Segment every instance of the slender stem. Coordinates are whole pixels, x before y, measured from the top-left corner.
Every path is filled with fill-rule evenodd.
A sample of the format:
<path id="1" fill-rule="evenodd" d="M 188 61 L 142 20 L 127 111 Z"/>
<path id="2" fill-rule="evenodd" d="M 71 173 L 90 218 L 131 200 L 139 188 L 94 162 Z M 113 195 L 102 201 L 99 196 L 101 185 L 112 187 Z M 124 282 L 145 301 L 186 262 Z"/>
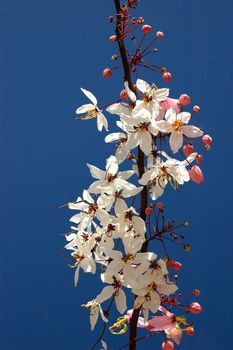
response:
<path id="1" fill-rule="evenodd" d="M 116 10 L 117 14 L 117 21 L 115 33 L 116 33 L 119 48 L 124 72 L 124 81 L 128 81 L 129 87 L 131 90 L 135 92 L 135 90 L 131 80 L 131 75 L 129 63 L 127 58 L 127 54 L 123 39 L 120 30 L 119 25 L 121 21 L 121 17 L 122 9 L 120 0 L 114 0 Z M 134 310 L 132 316 L 130 320 L 129 333 L 129 350 L 136 350 L 137 332 L 137 324 L 140 311 L 140 308 Z M 147 188 L 145 185 L 141 193 L 140 217 L 145 221 L 146 219 L 145 210 L 147 206 Z M 144 172 L 144 154 L 138 146 L 138 158 L 137 162 L 139 174 L 140 179 Z M 146 240 L 142 247 L 141 252 L 146 252 L 149 240 Z"/>

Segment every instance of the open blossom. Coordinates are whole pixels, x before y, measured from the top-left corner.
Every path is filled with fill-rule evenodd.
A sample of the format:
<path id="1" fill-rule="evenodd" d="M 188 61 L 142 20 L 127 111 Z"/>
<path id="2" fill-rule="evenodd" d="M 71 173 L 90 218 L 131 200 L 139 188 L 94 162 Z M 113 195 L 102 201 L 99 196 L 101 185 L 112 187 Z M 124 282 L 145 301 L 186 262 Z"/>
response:
<path id="1" fill-rule="evenodd" d="M 81 230 L 89 229 L 92 224 L 93 219 L 96 217 L 100 222 L 106 222 L 105 221 L 107 217 L 107 212 L 98 205 L 98 200 L 96 203 L 90 194 L 87 190 L 83 190 L 83 198 L 79 197 L 77 198 L 76 202 L 72 203 L 68 203 L 68 208 L 74 210 L 78 210 L 79 212 L 80 213 L 76 214 L 70 218 L 70 221 L 76 224 L 78 224 L 78 228 Z"/>
<path id="2" fill-rule="evenodd" d="M 109 276 L 109 275 L 105 273 L 106 274 L 101 274 L 101 278 L 103 282 L 103 283 L 107 283 L 111 285 L 104 287 L 102 291 L 96 298 L 96 299 L 100 304 L 110 298 L 114 295 L 114 298 L 116 306 L 118 310 L 121 314 L 123 314 L 127 308 L 126 301 L 126 296 L 123 289 L 122 288 L 123 280 L 122 276 L 118 275 L 117 277 L 115 276 Z"/>
<path id="3" fill-rule="evenodd" d="M 87 164 L 90 170 L 92 176 L 97 180 L 90 186 L 88 190 L 90 193 L 97 194 L 106 193 L 111 195 L 118 191 L 125 189 L 125 190 L 130 189 L 135 189 L 136 186 L 125 181 L 134 174 L 133 170 L 118 172 L 118 162 L 116 156 L 110 156 L 106 162 L 106 172 L 90 164 Z"/>
<path id="4" fill-rule="evenodd" d="M 191 117 L 191 114 L 187 112 L 182 112 L 178 114 L 172 109 L 169 109 L 165 115 L 165 120 L 158 121 L 156 124 L 160 131 L 166 133 L 170 133 L 169 143 L 173 153 L 177 153 L 180 148 L 182 147 L 183 143 L 183 135 L 189 138 L 194 138 L 202 136 L 203 132 L 199 128 L 192 125 L 187 125 Z"/>
<path id="5" fill-rule="evenodd" d="M 101 306 L 96 299 L 94 299 L 84 304 L 80 305 L 86 308 L 90 308 L 90 318 L 91 330 L 93 330 L 94 329 L 98 319 L 99 316 L 99 314 L 104 322 L 108 322 L 108 320 L 105 316 Z"/>
<path id="6" fill-rule="evenodd" d="M 151 154 L 152 148 L 152 135 L 156 136 L 159 131 L 153 119 L 149 110 L 141 108 L 139 111 L 133 112 L 131 116 L 124 114 L 121 115 L 121 121 L 125 124 L 127 132 L 128 138 L 127 137 L 126 147 L 128 151 L 132 150 L 139 145 L 142 151 L 147 155 Z"/>
<path id="7" fill-rule="evenodd" d="M 151 86 L 145 81 L 141 79 L 137 79 L 136 84 L 137 87 L 140 92 L 142 92 L 141 99 L 136 101 L 136 105 L 134 109 L 135 112 L 140 110 L 141 109 L 146 109 L 150 111 L 153 120 L 157 119 L 158 116 L 160 112 L 160 106 L 159 102 L 166 100 L 166 99 L 169 94 L 169 89 L 165 88 L 159 89 L 153 84 Z"/>
<path id="8" fill-rule="evenodd" d="M 86 114 L 86 116 L 80 118 L 83 120 L 87 120 L 90 119 L 97 118 L 97 127 L 99 131 L 102 131 L 103 126 L 107 131 L 108 127 L 108 123 L 107 120 L 100 109 L 98 108 L 97 104 L 97 100 L 95 96 L 89 91 L 85 90 L 86 89 L 81 88 L 81 90 L 92 103 L 93 104 L 86 104 L 81 106 L 76 110 L 76 114 Z"/>
<path id="9" fill-rule="evenodd" d="M 168 182 L 176 189 L 178 185 L 181 185 L 190 180 L 190 176 L 188 170 L 185 168 L 196 158 L 196 153 L 191 154 L 187 159 L 183 161 L 179 161 L 168 156 L 164 151 L 160 154 L 167 158 L 164 162 L 160 157 L 157 157 L 156 163 L 148 170 L 144 173 L 139 182 L 142 185 L 148 185 L 150 194 L 152 199 L 155 200 L 162 195 Z"/>

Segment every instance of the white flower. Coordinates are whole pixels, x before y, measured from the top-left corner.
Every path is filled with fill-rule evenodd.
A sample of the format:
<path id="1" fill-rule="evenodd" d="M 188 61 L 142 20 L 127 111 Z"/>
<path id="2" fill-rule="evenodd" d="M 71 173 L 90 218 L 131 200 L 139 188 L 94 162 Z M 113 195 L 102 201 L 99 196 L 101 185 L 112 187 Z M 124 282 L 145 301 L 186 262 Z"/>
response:
<path id="1" fill-rule="evenodd" d="M 137 111 L 143 108 L 145 108 L 149 110 L 153 119 L 155 120 L 159 114 L 160 112 L 160 107 L 159 102 L 164 101 L 167 97 L 169 94 L 169 89 L 165 88 L 159 89 L 153 84 L 151 86 L 145 81 L 141 79 L 137 79 L 136 84 L 138 90 L 142 92 L 141 100 L 137 100 L 136 102 L 136 106 L 133 111 Z"/>
<path id="2" fill-rule="evenodd" d="M 88 164 L 86 165 L 89 167 L 92 177 L 97 180 L 89 187 L 89 192 L 95 194 L 107 193 L 108 194 L 115 194 L 115 192 L 125 189 L 136 188 L 136 186 L 125 181 L 134 174 L 133 170 L 118 172 L 118 162 L 116 156 L 110 156 L 106 162 L 106 172 L 92 165 Z"/>
<path id="3" fill-rule="evenodd" d="M 79 197 L 78 197 L 76 202 L 72 203 L 68 203 L 68 205 L 69 209 L 78 210 L 81 212 L 77 214 L 76 214 L 70 218 L 70 221 L 75 223 L 78 224 L 78 229 L 81 230 L 90 229 L 92 222 L 95 216 L 103 225 L 108 217 L 108 213 L 103 209 L 101 207 L 98 203 L 98 200 L 97 203 L 96 203 L 87 190 L 83 190 L 83 199 Z"/>
<path id="4" fill-rule="evenodd" d="M 128 137 L 126 144 L 126 148 L 130 151 L 139 145 L 142 151 L 147 155 L 152 151 L 152 135 L 156 136 L 159 131 L 155 123 L 152 119 L 151 113 L 146 109 L 140 109 L 139 111 L 134 113 L 130 116 L 123 114 L 121 116 L 121 120 L 126 126 Z"/>
<path id="5" fill-rule="evenodd" d="M 126 301 L 126 296 L 122 288 L 122 282 L 123 284 L 122 278 L 118 277 L 113 277 L 106 274 L 101 274 L 101 278 L 104 283 L 107 283 L 111 285 L 109 286 L 104 287 L 102 291 L 96 298 L 96 299 L 100 304 L 104 302 L 106 300 L 110 298 L 114 295 L 114 298 L 116 306 L 118 310 L 121 314 L 123 314 L 127 308 Z"/>
<path id="6" fill-rule="evenodd" d="M 185 161 L 179 161 L 175 159 L 170 158 L 165 152 L 157 152 L 168 159 L 164 162 L 159 156 L 156 161 L 156 162 L 151 169 L 147 170 L 143 175 L 139 181 L 140 184 L 144 186 L 148 184 L 149 186 L 149 191 L 152 199 L 155 200 L 162 195 L 166 186 L 168 182 L 176 189 L 178 188 L 178 184 L 182 185 L 185 182 L 189 181 L 190 179 L 189 173 L 186 167 L 188 165 L 195 159 L 196 153 L 191 154 Z"/>
<path id="7" fill-rule="evenodd" d="M 100 304 L 98 303 L 96 299 L 92 299 L 94 300 L 90 301 L 86 304 L 84 304 L 80 305 L 86 308 L 90 308 L 90 318 L 91 330 L 93 330 L 95 326 L 98 319 L 99 313 L 104 322 L 108 322 L 108 320 L 104 315 L 103 311 Z"/>
<path id="8" fill-rule="evenodd" d="M 156 124 L 160 131 L 166 133 L 171 133 L 169 140 L 170 147 L 173 153 L 177 153 L 180 148 L 182 147 L 183 143 L 183 135 L 189 138 L 194 138 L 202 136 L 203 132 L 199 128 L 192 125 L 187 125 L 190 119 L 191 114 L 187 112 L 182 112 L 178 114 L 171 108 L 165 113 L 165 120 L 158 121 Z"/>
<path id="9" fill-rule="evenodd" d="M 81 106 L 76 110 L 76 114 L 88 114 L 84 117 L 79 118 L 82 120 L 86 120 L 95 118 L 96 116 L 97 120 L 97 127 L 99 131 L 102 131 L 103 126 L 107 131 L 108 129 L 108 124 L 107 120 L 100 109 L 98 108 L 97 104 L 97 100 L 95 96 L 90 92 L 82 88 L 81 89 L 81 90 L 92 103 L 93 104 L 86 104 Z"/>

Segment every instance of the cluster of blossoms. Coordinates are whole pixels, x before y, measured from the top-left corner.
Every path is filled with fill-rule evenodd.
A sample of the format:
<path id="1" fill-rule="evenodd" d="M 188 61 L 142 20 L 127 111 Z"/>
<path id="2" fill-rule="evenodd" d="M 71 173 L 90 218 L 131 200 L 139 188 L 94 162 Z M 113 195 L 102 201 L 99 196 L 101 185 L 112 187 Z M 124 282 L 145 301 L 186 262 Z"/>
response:
<path id="1" fill-rule="evenodd" d="M 203 130 L 192 124 L 192 119 L 200 110 L 199 106 L 194 106 L 191 112 L 184 109 L 190 104 L 190 97 L 185 93 L 176 99 L 169 97 L 169 88 L 160 88 L 141 79 L 136 79 L 134 86 L 127 79 L 116 103 L 107 104 L 106 112 L 117 117 L 116 125 L 121 130 L 108 134 L 105 138 L 105 143 L 115 143 L 115 152 L 107 158 L 105 171 L 93 165 L 87 164 L 94 181 L 75 201 L 67 204 L 68 208 L 76 212 L 70 219 L 72 224 L 70 233 L 65 236 L 68 242 L 65 247 L 70 253 L 69 267 L 74 268 L 74 285 L 78 285 L 80 270 L 93 274 L 99 272 L 104 288 L 92 299 L 81 306 L 90 309 L 90 322 L 92 331 L 100 315 L 104 323 L 108 323 L 110 310 L 114 302 L 121 317 L 108 329 L 114 334 L 121 334 L 127 331 L 127 325 L 135 316 L 135 310 L 139 310 L 135 327 L 145 328 L 148 332 L 163 333 L 165 340 L 162 345 L 163 350 L 174 350 L 174 343 L 179 344 L 184 330 L 189 336 L 194 334 L 193 323 L 188 323 L 185 317 L 176 315 L 174 309 L 183 307 L 186 313 L 199 314 L 202 310 L 201 305 L 194 301 L 186 305 L 178 301 L 184 295 L 176 293 L 178 289 L 176 272 L 182 268 L 182 264 L 169 256 L 165 243 L 168 239 L 182 246 L 189 252 L 190 246 L 181 242 L 185 237 L 177 232 L 177 227 L 188 226 L 188 221 L 176 226 L 174 221 L 165 220 L 163 202 L 153 202 L 160 198 L 169 184 L 176 191 L 185 183 L 191 180 L 199 185 L 205 179 L 199 165 L 204 158 L 196 150 L 196 144 L 202 144 L 208 151 L 213 139 L 208 135 L 203 135 Z M 82 121 L 96 118 L 98 131 L 108 130 L 108 121 L 97 101 L 96 97 L 88 90 L 80 88 L 90 102 L 79 107 L 76 111 Z M 110 41 L 119 41 L 127 37 L 131 31 L 129 24 L 137 26 L 145 21 L 141 19 L 130 18 L 127 11 L 137 5 L 137 0 L 127 2 L 118 15 L 116 35 L 110 37 Z M 143 58 L 144 51 L 137 48 L 135 54 L 126 53 L 127 64 L 131 72 L 135 72 L 138 65 L 145 65 Z M 164 255 L 159 257 L 154 251 L 148 251 L 149 244 L 158 239 L 164 247 Z M 143 24 L 142 29 L 143 38 L 152 31 L 151 26 Z M 159 68 L 166 82 L 171 81 L 171 74 Z M 120 171 L 119 167 L 125 160 L 129 166 L 128 170 Z M 142 209 L 138 196 L 146 198 L 146 207 Z M 104 78 L 112 75 L 112 71 L 108 68 L 103 71 Z M 102 342 L 102 349 L 107 350 L 107 345 L 101 338 L 96 343 Z M 162 32 L 156 32 L 156 40 L 164 37 Z M 201 291 L 194 289 L 193 296 L 199 296 Z M 128 300 L 130 293 L 126 293 L 127 290 L 132 292 L 134 300 Z M 142 156 L 142 163 L 139 165 L 139 152 Z M 109 301 L 109 305 L 104 307 L 105 301 Z M 148 198 L 152 201 L 148 205 Z"/>
<path id="2" fill-rule="evenodd" d="M 150 85 L 139 78 L 136 82 L 136 92 L 142 98 L 138 99 L 136 94 L 130 90 L 125 82 L 125 92 L 127 99 L 107 106 L 107 112 L 120 116 L 116 123 L 122 131 L 109 134 L 105 138 L 106 143 L 117 142 L 116 152 L 107 159 L 105 171 L 93 165 L 87 164 L 94 181 L 86 191 L 72 203 L 68 203 L 68 208 L 78 212 L 69 220 L 74 224 L 71 228 L 72 232 L 66 236 L 68 243 L 65 248 L 71 251 L 73 262 L 70 266 L 75 268 L 74 281 L 77 286 L 80 269 L 87 273 L 96 274 L 96 263 L 101 265 L 101 281 L 107 285 L 94 299 L 83 306 L 91 309 L 90 314 L 91 329 L 94 329 L 99 314 L 106 323 L 107 317 L 101 306 L 106 300 L 113 298 L 119 313 L 124 314 L 128 308 L 128 304 L 124 290 L 129 288 L 135 296 L 134 308 L 141 308 L 143 315 L 138 322 L 138 327 L 144 327 L 152 331 L 166 331 L 167 337 L 179 343 L 182 331 L 179 325 L 183 325 L 190 331 L 184 318 L 177 318 L 165 308 L 167 297 L 177 291 L 177 285 L 169 280 L 168 268 L 170 261 L 166 255 L 159 259 L 154 252 L 141 252 L 142 247 L 148 238 L 148 222 L 142 219 L 133 205 L 135 197 L 146 186 L 152 200 L 155 200 L 162 195 L 168 182 L 175 189 L 192 179 L 199 184 L 204 179 L 199 166 L 190 164 L 199 157 L 190 142 L 193 138 L 198 139 L 202 138 L 205 145 L 208 138 L 199 127 L 188 125 L 192 113 L 183 111 L 182 100 L 188 100 L 187 95 L 182 95 L 178 100 L 169 98 L 169 89 L 165 88 L 159 89 L 154 84 Z M 80 119 L 88 119 L 96 117 L 98 130 L 108 129 L 107 119 L 97 105 L 97 101 L 93 94 L 82 88 L 83 93 L 91 100 L 92 104 L 86 104 L 78 108 L 76 113 L 86 113 Z M 147 158 L 147 163 L 143 176 L 139 179 L 136 157 L 133 153 L 138 145 Z M 175 154 L 184 146 L 184 155 L 182 160 L 171 157 L 164 151 L 162 145 L 167 145 L 168 152 Z M 119 171 L 119 166 L 126 159 L 132 161 L 131 169 L 124 171 Z M 129 310 L 125 317 L 118 323 L 120 327 L 129 321 L 131 312 Z M 128 181 L 133 175 L 137 177 L 137 186 Z M 152 216 L 152 205 L 146 209 L 147 218 Z M 149 320 L 149 314 L 163 313 L 163 316 L 154 316 Z M 159 210 L 163 210 L 160 203 Z"/>

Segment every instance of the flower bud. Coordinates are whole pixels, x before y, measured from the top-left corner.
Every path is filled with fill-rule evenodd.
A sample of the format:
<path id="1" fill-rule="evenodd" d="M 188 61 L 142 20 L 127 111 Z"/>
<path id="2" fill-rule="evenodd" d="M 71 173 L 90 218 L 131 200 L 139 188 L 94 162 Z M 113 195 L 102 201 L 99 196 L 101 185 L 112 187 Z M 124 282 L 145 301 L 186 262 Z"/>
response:
<path id="1" fill-rule="evenodd" d="M 117 41 L 117 36 L 115 35 L 111 35 L 109 38 L 109 40 L 113 42 Z"/>
<path id="2" fill-rule="evenodd" d="M 169 340 L 167 340 L 163 342 L 162 345 L 162 350 L 174 350 L 174 345 L 173 341 Z"/>
<path id="3" fill-rule="evenodd" d="M 144 34 L 148 34 L 152 31 L 152 27 L 150 25 L 146 25 L 146 24 L 142 26 L 142 30 Z"/>
<path id="4" fill-rule="evenodd" d="M 202 163 L 203 159 L 203 156 L 200 154 L 198 154 L 195 159 L 197 163 L 200 163 L 198 164 Z"/>
<path id="5" fill-rule="evenodd" d="M 200 107 L 197 105 L 196 104 L 193 108 L 193 111 L 197 113 L 200 111 Z"/>
<path id="6" fill-rule="evenodd" d="M 169 259 L 166 260 L 166 263 L 167 267 L 173 267 L 174 261 L 174 260 L 169 258 Z"/>
<path id="7" fill-rule="evenodd" d="M 151 216 L 153 213 L 153 208 L 149 207 L 148 206 L 145 210 L 145 214 L 148 216 Z"/>
<path id="8" fill-rule="evenodd" d="M 186 219 L 183 223 L 184 228 L 185 227 L 188 227 L 189 225 L 189 223 Z"/>
<path id="9" fill-rule="evenodd" d="M 195 302 L 191 302 L 193 303 L 190 303 L 189 308 L 190 312 L 192 312 L 194 314 L 198 314 L 202 312 L 202 307 L 199 303 Z"/>
<path id="10" fill-rule="evenodd" d="M 178 271 L 182 268 L 182 264 L 179 262 L 175 261 L 172 266 L 174 270 Z"/>
<path id="11" fill-rule="evenodd" d="M 111 59 L 114 61 L 118 59 L 118 56 L 116 55 L 112 55 Z"/>
<path id="12" fill-rule="evenodd" d="M 195 152 L 194 148 L 193 147 L 192 143 L 190 143 L 185 145 L 184 144 L 183 151 L 183 152 L 187 158 L 190 154 L 191 154 Z"/>
<path id="13" fill-rule="evenodd" d="M 165 205 L 161 202 L 158 202 L 156 205 L 159 210 L 163 210 L 164 206 Z"/>
<path id="14" fill-rule="evenodd" d="M 194 330 L 193 326 L 190 326 L 186 328 L 186 334 L 190 336 L 194 336 Z"/>
<path id="15" fill-rule="evenodd" d="M 102 74 L 103 76 L 103 78 L 108 78 L 112 76 L 112 72 L 111 69 L 107 68 L 105 68 Z"/>
<path id="16" fill-rule="evenodd" d="M 128 99 L 128 95 L 126 89 L 123 89 L 120 93 L 120 99 L 123 100 L 127 100 Z"/>
<path id="17" fill-rule="evenodd" d="M 164 33 L 160 31 L 159 30 L 156 34 L 156 38 L 159 39 L 163 39 L 164 37 Z"/>
<path id="18" fill-rule="evenodd" d="M 185 244 L 184 246 L 184 250 L 187 252 L 190 252 L 191 249 L 189 244 Z"/>
<path id="19" fill-rule="evenodd" d="M 202 141 L 206 147 L 207 144 L 208 146 L 211 145 L 212 141 L 212 139 L 210 135 L 205 135 L 202 137 Z"/>
<path id="20" fill-rule="evenodd" d="M 181 96 L 180 94 L 179 101 L 183 106 L 190 104 L 190 97 L 186 94 L 182 94 Z"/>
<path id="21" fill-rule="evenodd" d="M 198 184 L 202 183 L 204 180 L 204 176 L 199 166 L 195 165 L 194 166 L 193 165 L 189 171 L 190 178 L 193 179 L 191 180 Z"/>
<path id="22" fill-rule="evenodd" d="M 193 295 L 196 296 L 200 296 L 201 293 L 199 289 L 194 289 L 193 291 Z"/>
<path id="23" fill-rule="evenodd" d="M 166 72 L 164 73 L 163 73 L 162 77 L 165 83 L 166 82 L 168 83 L 172 81 L 172 77 L 171 73 L 167 72 Z"/>

